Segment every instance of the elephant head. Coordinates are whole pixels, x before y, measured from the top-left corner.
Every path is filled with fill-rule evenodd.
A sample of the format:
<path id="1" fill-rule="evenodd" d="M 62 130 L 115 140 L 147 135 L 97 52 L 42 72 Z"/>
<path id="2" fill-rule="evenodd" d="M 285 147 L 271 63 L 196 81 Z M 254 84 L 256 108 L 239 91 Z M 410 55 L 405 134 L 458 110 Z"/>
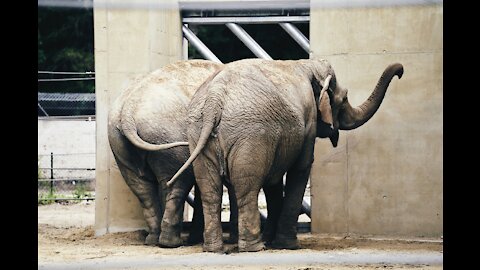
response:
<path id="1" fill-rule="evenodd" d="M 338 142 L 339 134 L 338 130 L 349 130 L 354 129 L 364 124 L 373 116 L 380 106 L 390 83 L 395 75 L 401 78 L 403 74 L 403 68 L 402 64 L 396 63 L 390 65 L 385 69 L 372 93 L 361 105 L 354 107 L 349 103 L 347 94 L 348 90 L 337 83 L 334 71 L 328 62 L 321 60 L 314 60 L 318 66 L 314 69 L 317 71 L 315 76 L 317 79 L 312 81 L 312 85 L 314 89 L 317 107 L 317 137 L 324 138 L 329 137 L 333 146 L 336 147 Z"/>

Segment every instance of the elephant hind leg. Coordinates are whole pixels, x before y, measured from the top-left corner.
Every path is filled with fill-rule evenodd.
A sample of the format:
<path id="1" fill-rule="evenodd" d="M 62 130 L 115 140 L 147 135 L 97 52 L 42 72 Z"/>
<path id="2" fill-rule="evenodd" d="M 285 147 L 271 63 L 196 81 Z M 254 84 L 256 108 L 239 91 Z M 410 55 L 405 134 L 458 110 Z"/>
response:
<path id="1" fill-rule="evenodd" d="M 204 217 L 204 239 L 203 250 L 209 252 L 224 253 L 223 246 L 221 219 L 221 209 L 223 190 L 222 179 L 218 173 L 218 169 L 212 161 L 202 153 L 196 159 L 193 163 L 194 172 L 197 184 L 200 190 Z"/>
<path id="2" fill-rule="evenodd" d="M 153 174 L 149 173 L 143 176 L 139 176 L 134 170 L 122 165 L 117 160 L 122 176 L 129 187 L 139 200 L 141 205 L 146 222 L 149 229 L 149 233 L 145 240 L 145 245 L 154 245 L 158 244 L 158 240 L 161 230 L 160 226 L 161 218 L 163 214 L 163 210 L 158 192 L 158 185 Z"/>
<path id="3" fill-rule="evenodd" d="M 172 186 L 167 195 L 166 201 L 165 212 L 161 224 L 161 234 L 159 240 L 159 244 L 163 247 L 177 247 L 183 244 L 181 237 L 184 205 L 189 192 L 194 184 L 194 179 L 192 173 L 187 173 L 180 176 L 180 179 Z M 165 179 L 163 179 L 161 183 L 166 183 Z"/>
<path id="4" fill-rule="evenodd" d="M 260 181 L 258 176 L 243 176 L 235 179 L 233 183 L 242 183 L 244 184 L 235 185 L 235 195 L 237 199 L 238 211 L 238 228 L 239 232 L 238 241 L 238 250 L 241 252 L 256 251 L 263 250 L 265 247 L 261 238 L 260 223 L 260 217 L 258 207 L 258 196 L 260 189 L 259 185 L 255 183 L 261 182 Z"/>

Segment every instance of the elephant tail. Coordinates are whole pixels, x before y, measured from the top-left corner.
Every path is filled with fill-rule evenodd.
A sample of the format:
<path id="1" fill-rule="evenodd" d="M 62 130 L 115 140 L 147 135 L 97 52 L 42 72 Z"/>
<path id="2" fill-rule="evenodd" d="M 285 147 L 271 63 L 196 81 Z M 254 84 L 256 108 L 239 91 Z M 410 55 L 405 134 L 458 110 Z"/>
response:
<path id="1" fill-rule="evenodd" d="M 167 187 L 170 187 L 181 173 L 183 173 L 193 162 L 198 156 L 201 152 L 205 146 L 214 127 L 215 121 L 208 121 L 202 128 L 198 142 L 195 148 L 188 159 L 172 178 L 166 183 Z"/>
<path id="2" fill-rule="evenodd" d="M 196 146 L 194 150 L 192 151 L 190 156 L 180 169 L 177 172 L 167 183 L 167 187 L 170 187 L 181 173 L 185 171 L 193 162 L 198 156 L 201 152 L 207 143 L 210 136 L 216 125 L 220 122 L 226 90 L 222 84 L 220 87 L 213 87 L 207 90 L 206 89 L 210 82 L 221 71 L 219 70 L 213 74 L 201 85 L 197 91 L 198 92 L 208 91 L 208 96 L 203 106 L 203 123 L 199 138 Z"/>
<path id="3" fill-rule="evenodd" d="M 152 144 L 143 140 L 138 134 L 135 126 L 132 127 L 134 128 L 129 128 L 125 129 L 124 125 L 122 123 L 122 130 L 124 134 L 132 144 L 133 144 L 137 147 L 147 151 L 156 151 L 163 150 L 179 146 L 189 146 L 188 142 L 177 142 L 161 144 Z"/>
<path id="4" fill-rule="evenodd" d="M 139 101 L 141 95 L 133 90 L 128 97 L 122 108 L 121 113 L 121 131 L 128 139 L 132 144 L 141 149 L 148 151 L 156 151 L 163 150 L 178 146 L 188 146 L 188 142 L 177 142 L 162 144 L 152 144 L 143 140 L 138 134 L 135 120 L 133 116 L 136 109 L 136 105 Z"/>

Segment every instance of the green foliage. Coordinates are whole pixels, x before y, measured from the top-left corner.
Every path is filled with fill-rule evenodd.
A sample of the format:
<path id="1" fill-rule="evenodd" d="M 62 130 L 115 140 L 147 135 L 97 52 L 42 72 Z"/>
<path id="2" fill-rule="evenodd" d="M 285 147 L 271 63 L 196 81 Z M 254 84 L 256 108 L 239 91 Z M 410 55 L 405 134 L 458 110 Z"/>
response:
<path id="1" fill-rule="evenodd" d="M 86 186 L 85 183 L 81 182 L 80 182 L 75 186 L 75 191 L 74 189 L 73 193 L 74 198 L 79 198 L 77 199 L 83 198 L 87 198 L 92 197 L 91 193 L 87 192 Z"/>
<path id="2" fill-rule="evenodd" d="M 38 205 L 46 205 L 54 203 L 56 198 L 64 198 L 66 197 L 60 194 L 56 194 L 54 190 L 52 192 L 42 193 L 41 192 L 38 196 Z"/>
<path id="3" fill-rule="evenodd" d="M 53 71 L 74 71 L 79 72 L 94 71 L 93 14 L 93 9 L 38 7 L 38 70 Z M 87 81 L 45 82 L 39 82 L 38 90 L 44 92 L 73 92 L 94 93 L 94 80 Z M 38 78 L 51 78 L 72 77 L 75 75 L 67 75 L 57 76 L 40 74 Z"/>

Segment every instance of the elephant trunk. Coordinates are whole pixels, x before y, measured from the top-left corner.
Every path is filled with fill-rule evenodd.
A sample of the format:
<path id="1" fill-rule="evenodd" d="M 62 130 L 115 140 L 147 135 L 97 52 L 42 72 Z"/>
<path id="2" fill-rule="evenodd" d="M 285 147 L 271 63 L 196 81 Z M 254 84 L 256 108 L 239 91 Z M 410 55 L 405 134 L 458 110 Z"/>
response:
<path id="1" fill-rule="evenodd" d="M 375 88 L 367 100 L 357 107 L 352 107 L 347 99 L 343 108 L 339 113 L 338 120 L 339 118 L 339 129 L 344 130 L 349 130 L 357 128 L 365 123 L 373 116 L 380 106 L 382 102 L 388 87 L 395 74 L 400 79 L 403 74 L 403 66 L 399 62 L 388 66 L 383 73 L 378 82 Z"/>

